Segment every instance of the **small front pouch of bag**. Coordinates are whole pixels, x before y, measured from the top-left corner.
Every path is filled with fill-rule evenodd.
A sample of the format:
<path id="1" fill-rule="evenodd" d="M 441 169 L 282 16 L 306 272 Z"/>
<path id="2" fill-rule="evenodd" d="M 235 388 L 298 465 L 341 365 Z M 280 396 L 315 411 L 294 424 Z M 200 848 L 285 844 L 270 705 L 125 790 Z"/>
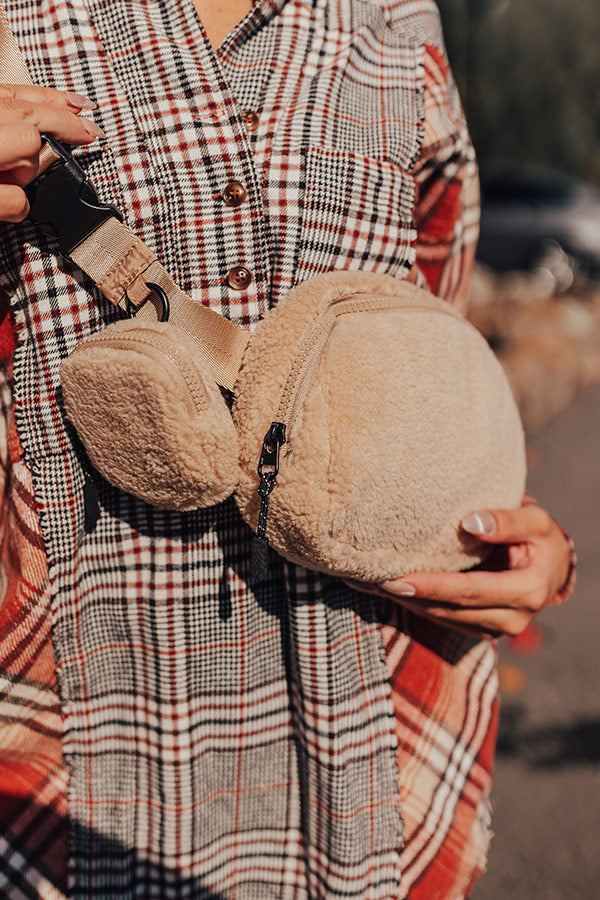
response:
<path id="1" fill-rule="evenodd" d="M 239 475 L 237 434 L 221 391 L 203 365 L 193 342 L 179 329 L 168 323 L 132 320 L 119 321 L 80 343 L 61 366 L 61 379 L 66 410 L 95 467 L 110 483 L 160 508 L 186 510 L 213 505 L 227 498 L 235 489 Z"/>

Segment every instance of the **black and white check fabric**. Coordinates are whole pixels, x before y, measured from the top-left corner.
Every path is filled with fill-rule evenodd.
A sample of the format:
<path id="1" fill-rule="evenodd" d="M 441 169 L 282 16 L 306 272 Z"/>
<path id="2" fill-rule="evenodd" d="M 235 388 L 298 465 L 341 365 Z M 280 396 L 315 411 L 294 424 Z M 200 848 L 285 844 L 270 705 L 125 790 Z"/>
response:
<path id="1" fill-rule="evenodd" d="M 70 889 L 73 897 L 165 897 L 249 900 L 323 898 L 397 899 L 409 895 L 437 853 L 431 853 L 401 882 L 403 819 L 397 780 L 399 669 L 392 673 L 382 638 L 381 611 L 373 598 L 278 560 L 267 583 L 256 590 L 248 587 L 250 534 L 231 502 L 186 515 L 155 510 L 105 484 L 100 487 L 101 517 L 92 535 L 84 532 L 82 461 L 74 448 L 60 401 L 59 364 L 77 342 L 116 315 L 82 274 L 56 254 L 54 245 L 24 224 L 0 232 L 1 280 L 11 298 L 18 342 L 15 357 L 15 415 L 25 463 L 31 472 L 49 571 L 49 597 L 63 723 L 71 836 Z M 333 268 L 380 271 L 404 278 L 422 256 L 424 276 L 451 299 L 460 298 L 465 253 L 476 233 L 473 156 L 443 60 L 437 10 L 432 2 L 262 0 L 215 53 L 188 0 L 9 0 L 7 14 L 36 82 L 87 94 L 99 104 L 95 117 L 109 137 L 76 153 L 105 200 L 113 200 L 185 291 L 249 329 L 296 283 Z M 460 677 L 479 725 L 476 740 L 438 719 L 435 704 L 419 720 L 420 729 L 439 728 L 438 754 L 463 761 L 464 780 L 427 819 L 447 835 L 489 729 L 495 682 L 493 651 L 487 648 Z M 452 200 L 449 229 L 425 232 L 440 197 Z M 231 180 L 245 185 L 249 199 L 236 209 L 223 203 L 223 190 Z M 253 274 L 247 290 L 232 290 L 226 276 L 238 264 Z M 468 803 L 484 810 L 488 779 L 482 768 Z M 420 708 L 420 699 L 405 693 L 407 708 Z M 247 111 L 256 112 L 257 127 L 249 130 Z M 431 777 L 441 784 L 444 764 Z M 463 896 L 454 884 L 447 898 Z"/>

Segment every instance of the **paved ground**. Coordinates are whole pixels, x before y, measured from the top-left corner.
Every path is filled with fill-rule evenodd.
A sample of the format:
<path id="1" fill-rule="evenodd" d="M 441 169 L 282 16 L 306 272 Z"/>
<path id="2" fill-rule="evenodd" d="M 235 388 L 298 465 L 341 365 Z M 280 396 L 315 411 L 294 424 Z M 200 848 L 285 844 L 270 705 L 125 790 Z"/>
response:
<path id="1" fill-rule="evenodd" d="M 600 900 L 600 385 L 581 392 L 572 406 L 531 442 L 540 459 L 530 475 L 529 489 L 573 535 L 578 549 L 579 573 L 577 588 L 570 604 L 546 611 L 539 619 L 545 643 L 536 654 L 518 655 L 504 642 L 501 648 L 501 661 L 515 681 L 525 680 L 523 690 L 504 693 L 496 780 L 493 795 L 495 836 L 488 871 L 473 894 L 475 900 Z"/>

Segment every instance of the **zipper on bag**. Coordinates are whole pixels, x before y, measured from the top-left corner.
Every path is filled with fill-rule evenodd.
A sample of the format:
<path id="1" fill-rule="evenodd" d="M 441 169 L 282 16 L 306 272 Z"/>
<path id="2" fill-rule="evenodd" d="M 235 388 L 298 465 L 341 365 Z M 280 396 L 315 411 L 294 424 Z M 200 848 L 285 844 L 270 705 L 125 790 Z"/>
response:
<path id="1" fill-rule="evenodd" d="M 280 422 L 273 422 L 264 438 L 261 455 L 258 467 L 259 481 L 258 493 L 261 499 L 256 533 L 253 539 L 251 561 L 251 576 L 253 584 L 264 580 L 268 572 L 268 555 L 269 547 L 266 535 L 270 495 L 275 486 L 279 468 L 281 446 L 285 443 L 286 425 Z"/>
<path id="2" fill-rule="evenodd" d="M 111 349 L 124 350 L 132 349 L 131 345 L 136 344 L 146 348 L 146 354 L 159 357 L 168 364 L 173 371 L 183 379 L 188 397 L 195 409 L 202 410 L 206 405 L 205 400 L 198 395 L 196 384 L 199 375 L 190 371 L 190 364 L 178 354 L 169 353 L 165 349 L 158 347 L 151 341 L 137 335 L 144 330 L 151 335 L 157 334 L 149 329 L 138 328 L 135 336 L 125 335 L 121 337 L 105 336 L 99 335 L 93 340 L 97 345 Z M 74 355 L 80 348 L 86 346 L 84 341 L 73 351 Z"/>
<path id="3" fill-rule="evenodd" d="M 264 438 L 258 467 L 259 481 L 257 492 L 260 498 L 260 504 L 257 529 L 252 547 L 251 569 L 253 584 L 262 581 L 267 577 L 269 549 L 267 529 L 270 499 L 276 484 L 279 471 L 281 447 L 289 440 L 294 425 L 312 384 L 329 338 L 339 318 L 352 313 L 387 311 L 423 310 L 423 303 L 400 304 L 397 297 L 383 295 L 366 299 L 360 296 L 349 298 L 341 298 L 331 301 L 317 316 L 307 330 L 294 357 L 282 391 L 275 419 L 271 424 Z M 434 308 L 433 311 L 456 318 L 456 313 L 451 309 Z"/>

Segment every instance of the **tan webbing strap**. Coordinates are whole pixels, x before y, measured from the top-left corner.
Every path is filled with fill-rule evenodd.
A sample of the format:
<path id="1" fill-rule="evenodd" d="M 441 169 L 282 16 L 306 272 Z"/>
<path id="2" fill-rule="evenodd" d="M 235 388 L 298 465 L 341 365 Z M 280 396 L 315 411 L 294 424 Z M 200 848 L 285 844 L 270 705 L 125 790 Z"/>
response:
<path id="1" fill-rule="evenodd" d="M 250 338 L 249 332 L 233 323 L 212 309 L 192 300 L 175 284 L 158 260 L 146 270 L 143 277 L 150 282 L 155 283 L 165 291 L 169 299 L 171 309 L 169 322 L 183 331 L 194 341 L 204 362 L 218 384 L 230 390 L 234 388 L 239 370 Z M 151 303 L 146 303 L 135 316 L 137 320 L 157 315 Z"/>
<path id="2" fill-rule="evenodd" d="M 122 305 L 128 285 L 157 258 L 138 237 L 136 237 L 120 222 L 112 216 L 104 222 L 86 239 L 71 251 L 70 256 L 75 263 L 92 278 L 104 295 L 115 305 Z M 141 302 L 152 292 L 148 289 Z"/>
<path id="3" fill-rule="evenodd" d="M 184 331 L 194 341 L 208 369 L 219 384 L 229 390 L 233 389 L 249 338 L 248 332 L 202 304 L 194 301 L 178 287 L 145 244 L 116 219 L 110 218 L 71 252 L 71 259 L 91 277 L 111 302 L 126 309 L 128 300 L 138 307 L 153 292 L 145 283 L 155 283 L 165 291 L 169 300 L 170 312 L 169 322 Z M 138 318 L 157 318 L 157 313 L 152 303 L 146 303 L 136 314 Z M 134 296 L 141 280 L 145 288 L 141 296 Z M 128 292 L 129 285 L 134 286 L 134 290 Z"/>
<path id="4" fill-rule="evenodd" d="M 0 2 L 0 84 L 32 84 L 32 80 L 13 35 Z"/>
<path id="5" fill-rule="evenodd" d="M 152 296 L 152 289 L 147 287 L 147 282 L 155 283 L 165 291 L 169 300 L 171 323 L 185 332 L 196 344 L 210 372 L 218 383 L 229 390 L 233 389 L 249 338 L 248 332 L 207 307 L 194 301 L 179 288 L 159 263 L 154 253 L 116 218 L 110 217 L 70 252 L 70 257 L 94 282 L 111 303 L 126 309 L 129 302 L 139 308 L 138 317 L 156 319 L 157 313 L 153 303 L 145 301 Z M 0 0 L 0 84 L 26 84 L 32 81 L 7 20 Z M 39 175 L 59 158 L 45 143 L 40 152 Z"/>
<path id="6" fill-rule="evenodd" d="M 40 150 L 37 172 L 36 173 L 36 177 L 40 175 L 48 169 L 52 163 L 56 162 L 59 158 L 50 146 L 44 141 Z"/>

